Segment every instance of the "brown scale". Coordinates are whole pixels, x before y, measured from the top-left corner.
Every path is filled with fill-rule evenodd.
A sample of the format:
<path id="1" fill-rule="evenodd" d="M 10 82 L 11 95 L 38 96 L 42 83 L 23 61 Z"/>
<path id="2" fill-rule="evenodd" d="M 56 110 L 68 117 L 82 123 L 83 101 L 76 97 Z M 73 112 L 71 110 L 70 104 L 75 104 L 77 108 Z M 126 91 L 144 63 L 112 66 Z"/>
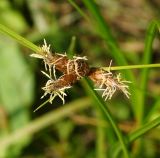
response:
<path id="1" fill-rule="evenodd" d="M 49 65 L 50 66 L 54 66 L 55 64 L 55 68 L 61 72 L 64 73 L 66 70 L 66 65 L 68 61 L 67 57 L 66 56 L 56 55 L 58 54 L 51 55 L 53 54 L 47 54 L 44 59 L 45 63 Z"/>
<path id="2" fill-rule="evenodd" d="M 99 68 L 91 68 L 89 73 L 88 76 L 97 86 L 101 85 L 102 81 L 102 74 L 107 73 L 105 71 Z"/>
<path id="3" fill-rule="evenodd" d="M 81 75 L 81 77 L 86 76 L 89 72 L 90 70 L 88 65 L 86 61 L 82 59 L 76 59 L 78 60 L 73 59 L 72 61 L 72 59 L 68 59 L 67 56 L 64 56 L 56 54 L 52 55 L 53 54 L 48 54 L 44 59 L 46 63 L 50 66 L 51 66 L 55 65 L 55 69 L 56 69 L 63 73 L 64 74 L 72 74 L 77 75 L 77 80 Z M 67 65 L 68 63 L 68 67 L 67 69 Z"/>
<path id="4" fill-rule="evenodd" d="M 69 87 L 74 84 L 77 80 L 77 76 L 73 74 L 66 74 L 62 76 L 58 79 L 54 81 L 54 79 L 52 82 L 48 83 L 48 85 L 46 87 L 48 90 L 52 92 L 52 91 L 56 91 L 65 87 Z M 43 89 L 45 89 L 44 87 Z"/>

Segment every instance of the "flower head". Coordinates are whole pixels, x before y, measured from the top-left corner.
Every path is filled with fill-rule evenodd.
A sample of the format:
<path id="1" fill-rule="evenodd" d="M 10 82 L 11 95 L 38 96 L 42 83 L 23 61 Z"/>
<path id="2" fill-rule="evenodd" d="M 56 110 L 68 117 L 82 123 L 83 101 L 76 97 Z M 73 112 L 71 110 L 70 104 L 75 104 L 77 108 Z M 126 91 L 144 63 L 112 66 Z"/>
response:
<path id="1" fill-rule="evenodd" d="M 109 65 L 109 70 L 107 71 L 105 71 L 99 68 L 92 68 L 91 73 L 90 71 L 89 77 L 94 83 L 96 86 L 95 90 L 100 91 L 102 91 L 102 97 L 103 97 L 106 99 L 104 100 L 111 99 L 114 93 L 118 90 L 122 91 L 126 96 L 128 99 L 130 94 L 128 90 L 129 86 L 126 84 L 131 82 L 130 81 L 122 80 L 120 72 L 118 75 L 114 75 L 110 70 L 110 66 Z"/>
<path id="2" fill-rule="evenodd" d="M 48 93 L 50 96 L 49 102 L 52 103 L 52 102 L 57 95 L 63 102 L 64 105 L 65 101 L 64 97 L 68 95 L 66 94 L 65 90 L 66 90 L 72 87 L 70 86 L 72 85 L 68 84 L 64 85 L 63 80 L 63 78 L 62 77 L 58 78 L 60 79 L 54 80 L 46 73 L 42 71 L 43 74 L 49 78 L 49 79 L 46 83 L 44 87 L 41 88 L 44 90 L 44 95 L 40 98 L 44 98 Z"/>
<path id="3" fill-rule="evenodd" d="M 63 102 L 63 105 L 65 102 L 66 90 L 72 87 L 72 85 L 83 77 L 87 76 L 88 77 L 93 81 L 96 86 L 95 90 L 100 91 L 102 91 L 102 97 L 106 99 L 104 100 L 111 99 L 114 93 L 118 90 L 122 91 L 126 96 L 128 99 L 130 94 L 128 90 L 129 86 L 126 84 L 130 81 L 126 81 L 121 78 L 121 74 L 113 74 L 111 71 L 111 61 L 110 63 L 108 71 L 104 71 L 103 69 L 99 68 L 90 68 L 87 62 L 87 60 L 88 60 L 86 56 L 81 57 L 79 56 L 74 56 L 71 59 L 67 57 L 66 53 L 62 54 L 58 53 L 52 53 L 50 49 L 50 45 L 47 45 L 47 44 L 44 38 L 44 44 L 42 45 L 40 54 L 31 54 L 31 58 L 32 57 L 38 58 L 43 60 L 45 67 L 45 71 L 41 71 L 48 79 L 48 80 L 45 85 L 42 89 L 44 92 L 43 96 L 40 98 L 44 98 L 46 95 L 50 95 L 49 102 L 52 103 L 52 102 L 57 95 Z M 60 71 L 63 74 L 59 77 L 56 76 L 56 75 L 56 70 Z"/>

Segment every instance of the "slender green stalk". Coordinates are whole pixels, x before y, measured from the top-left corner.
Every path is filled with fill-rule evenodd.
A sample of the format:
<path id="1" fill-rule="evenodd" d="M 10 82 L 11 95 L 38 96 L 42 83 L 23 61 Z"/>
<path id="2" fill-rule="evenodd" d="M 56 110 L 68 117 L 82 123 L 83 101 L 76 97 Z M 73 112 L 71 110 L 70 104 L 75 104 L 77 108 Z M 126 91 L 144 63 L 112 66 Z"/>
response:
<path id="1" fill-rule="evenodd" d="M 152 129 L 160 125 L 160 116 L 156 118 L 150 122 L 149 122 L 144 125 L 139 129 L 130 134 L 129 134 L 128 138 L 129 142 L 132 142 L 140 137 Z"/>
<path id="2" fill-rule="evenodd" d="M 122 66 L 114 66 L 110 68 L 110 70 L 119 70 L 134 69 L 143 69 L 150 68 L 154 68 L 158 67 L 156 68 L 160 67 L 160 63 L 155 63 L 157 64 L 150 64 L 136 65 Z M 108 69 L 109 71 L 109 67 L 101 67 L 103 70 L 108 71 Z"/>
<path id="3" fill-rule="evenodd" d="M 74 7 L 82 16 L 83 17 L 90 23 L 91 23 L 91 20 L 90 19 L 83 11 L 73 0 L 68 0 L 70 4 L 74 6 Z"/>
<path id="4" fill-rule="evenodd" d="M 35 112 L 37 111 L 44 106 L 49 102 L 50 98 L 44 102 L 33 111 Z"/>
<path id="5" fill-rule="evenodd" d="M 90 99 L 86 98 L 82 98 L 80 99 L 79 99 L 63 106 L 62 107 L 48 113 L 35 120 L 34 120 L 30 123 L 24 127 L 15 131 L 15 132 L 8 135 L 0 140 L 0 148 L 6 148 L 11 145 L 14 144 L 16 144 L 19 140 L 23 139 L 28 136 L 30 136 L 52 124 L 55 123 L 60 120 L 67 116 L 68 116 L 72 113 L 81 110 L 79 109 L 84 109 L 88 107 L 90 104 Z"/>
<path id="6" fill-rule="evenodd" d="M 128 140 L 127 144 L 129 145 L 129 144 L 142 136 L 154 128 L 155 128 L 160 125 L 160 116 L 156 118 L 155 119 L 148 123 L 147 123 L 135 131 L 129 134 L 128 136 Z M 112 150 L 114 150 L 114 154 L 113 156 L 114 158 L 118 157 L 118 155 L 122 148 L 119 144 L 120 143 L 117 143 Z"/>
<path id="7" fill-rule="evenodd" d="M 153 114 L 157 112 L 158 114 L 159 110 L 158 110 L 160 106 L 160 98 L 158 98 L 154 104 L 155 105 L 151 106 L 152 108 L 151 109 L 145 117 L 144 122 L 148 122 L 147 121 L 151 119 L 149 118 L 151 118 Z"/>
<path id="8" fill-rule="evenodd" d="M 41 53 L 41 51 L 40 47 L 37 46 L 31 42 L 27 40 L 21 36 L 16 33 L 5 26 L 1 24 L 0 25 L 0 32 L 1 32 L 8 35 L 17 41 L 17 42 L 26 47 L 37 53 Z"/>
<path id="9" fill-rule="evenodd" d="M 67 56 L 70 58 L 72 58 L 74 55 L 75 50 L 74 52 L 75 49 L 76 41 L 76 37 L 74 35 L 71 39 L 71 41 L 69 47 L 67 51 Z"/>
<path id="10" fill-rule="evenodd" d="M 84 83 L 85 86 L 89 92 L 89 93 L 95 101 L 94 103 L 97 107 L 101 109 L 103 113 L 106 120 L 108 120 L 116 134 L 118 139 L 119 139 L 119 141 L 121 145 L 122 149 L 124 153 L 124 158 L 128 158 L 130 157 L 128 152 L 127 147 L 125 143 L 125 141 L 121 132 L 113 118 L 109 110 L 105 104 L 106 104 L 102 98 L 98 95 L 96 91 L 94 91 L 92 86 L 89 80 L 87 79 L 85 79 L 83 83 Z"/>
<path id="11" fill-rule="evenodd" d="M 143 122 L 145 101 L 146 95 L 145 91 L 147 90 L 147 84 L 149 73 L 149 69 L 144 69 L 142 71 L 141 69 L 140 78 L 141 85 L 140 83 L 140 88 L 144 90 L 144 91 L 139 92 L 138 95 L 137 112 L 138 110 L 138 119 L 137 117 L 138 124 L 142 124 Z M 158 23 L 157 21 L 153 21 L 149 26 L 146 34 L 145 42 L 144 55 L 141 63 L 144 64 L 149 64 L 151 61 L 152 51 L 152 47 L 154 39 L 158 31 Z"/>
<path id="12" fill-rule="evenodd" d="M 96 157 L 99 158 L 104 158 L 106 157 L 105 148 L 105 130 L 104 126 L 101 126 L 101 124 L 97 124 L 97 132 L 96 145 L 97 153 L 96 151 L 97 155 Z M 96 111 L 97 120 L 102 120 L 103 118 L 103 116 L 100 110 L 98 108 Z"/>

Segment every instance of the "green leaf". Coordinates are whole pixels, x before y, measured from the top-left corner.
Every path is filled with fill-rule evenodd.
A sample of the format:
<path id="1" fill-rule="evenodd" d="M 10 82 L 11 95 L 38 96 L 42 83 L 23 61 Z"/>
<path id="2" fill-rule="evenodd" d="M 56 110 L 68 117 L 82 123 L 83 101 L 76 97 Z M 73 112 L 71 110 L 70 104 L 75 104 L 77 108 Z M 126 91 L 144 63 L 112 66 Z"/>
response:
<path id="1" fill-rule="evenodd" d="M 142 60 L 142 64 L 149 64 L 151 61 L 152 50 L 153 42 L 157 33 L 158 33 L 159 22 L 157 21 L 153 21 L 149 26 L 146 34 L 145 43 L 144 55 Z M 147 89 L 147 84 L 149 73 L 149 69 L 144 69 L 141 71 L 140 80 L 140 89 L 142 89 L 143 90 L 139 92 L 138 95 L 137 109 L 138 113 L 138 121 L 139 123 L 143 123 L 144 107 L 145 105 L 146 93 L 145 93 Z"/>

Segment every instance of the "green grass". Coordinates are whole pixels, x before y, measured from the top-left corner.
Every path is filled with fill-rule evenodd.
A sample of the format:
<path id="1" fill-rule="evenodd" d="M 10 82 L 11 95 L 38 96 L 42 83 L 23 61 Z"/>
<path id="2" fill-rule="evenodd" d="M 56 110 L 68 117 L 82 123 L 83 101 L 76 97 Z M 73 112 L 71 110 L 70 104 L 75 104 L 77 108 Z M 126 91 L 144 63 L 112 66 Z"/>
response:
<path id="1" fill-rule="evenodd" d="M 143 55 L 139 65 L 129 65 L 129 63 L 123 52 L 119 46 L 117 41 L 112 33 L 112 28 L 107 24 L 102 15 L 99 8 L 95 2 L 90 0 L 89 1 L 83 0 L 82 2 L 89 14 L 88 14 L 72 0 L 67 0 L 75 9 L 91 26 L 95 36 L 105 43 L 112 57 L 118 66 L 111 67 L 112 72 L 113 71 L 123 70 L 123 73 L 127 80 L 131 81 L 130 87 L 131 95 L 130 100 L 127 101 L 121 98 L 114 101 L 111 108 L 112 101 L 105 102 L 101 97 L 94 89 L 91 82 L 86 78 L 81 81 L 81 88 L 83 88 L 89 98 L 84 98 L 82 97 L 77 99 L 76 93 L 72 92 L 71 101 L 65 105 L 57 109 L 42 115 L 34 120 L 32 120 L 24 126 L 16 128 L 10 134 L 7 129 L 7 134 L 2 135 L 0 139 L 0 146 L 5 152 L 12 145 L 17 145 L 20 139 L 24 139 L 35 135 L 44 129 L 48 128 L 53 125 L 57 126 L 57 124 L 65 118 L 77 112 L 81 112 L 82 110 L 91 109 L 96 113 L 96 119 L 105 121 L 107 126 L 103 127 L 99 124 L 97 125 L 96 130 L 95 147 L 96 157 L 100 158 L 111 157 L 121 157 L 125 158 L 134 157 L 133 151 L 130 147 L 137 139 L 141 142 L 147 138 L 147 134 L 152 132 L 156 127 L 160 125 L 160 117 L 157 111 L 160 102 L 159 97 L 160 96 L 150 95 L 154 101 L 147 111 L 146 107 L 148 99 L 147 86 L 149 81 L 150 69 L 156 69 L 160 67 L 160 63 L 151 64 L 152 58 L 152 50 L 153 42 L 157 34 L 159 34 L 160 22 L 156 20 L 151 22 L 147 30 L 144 42 L 145 44 Z M 36 53 L 41 53 L 41 48 L 2 24 L 0 24 L 0 31 L 2 34 L 10 36 L 13 40 Z M 119 109 L 115 110 L 115 108 L 121 105 L 130 111 L 128 120 L 135 120 L 135 127 L 132 128 L 135 130 L 129 133 L 124 133 L 118 124 L 122 120 L 118 120 L 118 115 Z M 71 40 L 66 49 L 68 57 L 71 58 L 76 52 L 76 48 L 78 41 L 78 37 L 72 35 Z M 73 138 L 72 142 L 68 141 L 69 145 L 66 150 L 73 148 L 76 142 L 75 140 L 80 143 L 79 137 L 72 131 L 69 136 Z M 38 112 L 44 108 L 43 106 L 47 104 L 49 100 L 47 100 L 39 106 L 34 112 Z M 137 143 L 135 148 L 137 153 L 143 148 L 141 143 Z M 138 81 L 132 70 L 136 70 L 140 68 Z M 88 153 L 79 143 L 79 151 Z M 73 157 L 77 155 L 71 152 L 68 156 Z M 35 35 L 35 37 L 28 37 L 31 39 L 35 39 L 40 35 Z M 55 140 L 53 140 L 51 144 L 56 146 Z M 105 70 L 108 70 L 108 67 L 100 67 Z M 108 131 L 112 133 L 108 139 Z M 71 122 L 71 126 L 76 127 Z M 72 127 L 67 126 L 67 130 Z M 159 139 L 158 134 L 155 138 Z M 89 152 L 92 156 L 93 151 Z M 41 68 L 37 67 L 38 71 Z M 131 105 L 131 110 L 128 105 Z M 63 125 L 62 129 L 66 127 Z M 89 154 L 86 158 L 90 157 Z M 156 115 L 156 118 L 152 117 Z M 28 144 L 30 143 L 28 139 Z"/>

